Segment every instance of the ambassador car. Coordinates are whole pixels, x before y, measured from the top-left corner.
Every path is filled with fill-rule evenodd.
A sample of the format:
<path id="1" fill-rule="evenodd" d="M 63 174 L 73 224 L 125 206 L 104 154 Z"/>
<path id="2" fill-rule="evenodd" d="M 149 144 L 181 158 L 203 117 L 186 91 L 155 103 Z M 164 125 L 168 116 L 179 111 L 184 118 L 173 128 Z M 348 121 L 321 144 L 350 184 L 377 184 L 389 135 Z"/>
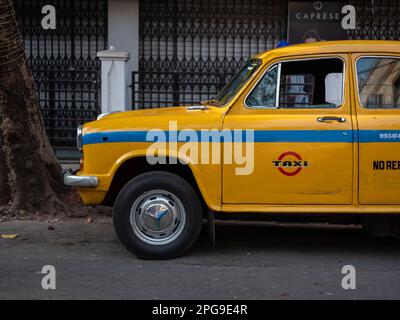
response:
<path id="1" fill-rule="evenodd" d="M 70 171 L 64 174 L 64 184 L 77 187 L 85 204 L 113 206 L 113 216 L 116 233 L 124 246 L 140 258 L 165 259 L 182 255 L 193 245 L 199 235 L 204 217 L 208 219 L 212 228 L 214 215 L 224 216 L 273 214 L 292 217 L 320 215 L 369 217 L 386 216 L 395 217 L 400 211 L 400 47 L 396 41 L 334 41 L 285 46 L 252 57 L 215 98 L 195 106 L 148 109 L 103 115 L 96 121 L 87 123 L 78 129 L 78 147 L 83 153 L 80 170 L 74 174 Z"/>

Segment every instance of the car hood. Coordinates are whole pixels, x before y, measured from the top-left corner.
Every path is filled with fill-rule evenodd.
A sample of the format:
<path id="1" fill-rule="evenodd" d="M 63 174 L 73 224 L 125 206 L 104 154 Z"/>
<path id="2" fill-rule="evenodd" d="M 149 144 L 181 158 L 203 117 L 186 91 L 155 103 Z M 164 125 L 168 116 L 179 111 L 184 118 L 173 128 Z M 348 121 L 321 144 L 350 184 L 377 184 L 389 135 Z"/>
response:
<path id="1" fill-rule="evenodd" d="M 210 107 L 206 109 L 198 109 L 192 110 L 188 107 L 174 107 L 147 109 L 113 113 L 105 116 L 98 120 L 84 124 L 83 134 L 104 131 L 125 131 L 134 130 L 138 131 L 143 130 L 159 129 L 166 130 L 171 127 L 171 122 L 180 130 L 184 128 L 198 130 L 196 129 L 211 128 L 220 129 L 222 123 L 222 119 L 225 112 L 224 108 Z"/>
<path id="2" fill-rule="evenodd" d="M 124 112 L 117 112 L 106 115 L 100 120 L 111 120 L 128 118 L 135 117 L 163 116 L 174 116 L 186 114 L 190 115 L 194 113 L 201 114 L 201 110 L 188 110 L 188 106 L 181 107 L 172 107 L 154 108 L 128 111 Z"/>

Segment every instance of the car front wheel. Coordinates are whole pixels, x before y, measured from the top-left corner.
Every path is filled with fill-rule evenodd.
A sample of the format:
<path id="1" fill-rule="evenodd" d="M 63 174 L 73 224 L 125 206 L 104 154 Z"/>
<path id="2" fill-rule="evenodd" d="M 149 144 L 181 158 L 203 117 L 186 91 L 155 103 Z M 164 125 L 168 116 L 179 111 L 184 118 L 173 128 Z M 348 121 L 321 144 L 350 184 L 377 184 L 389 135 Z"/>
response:
<path id="1" fill-rule="evenodd" d="M 121 243 L 130 251 L 140 258 L 145 259 L 170 259 L 183 255 L 194 243 L 197 239 L 201 230 L 202 222 L 202 207 L 198 196 L 193 188 L 186 180 L 172 173 L 156 171 L 143 174 L 134 178 L 123 187 L 116 200 L 113 211 L 114 226 Z"/>

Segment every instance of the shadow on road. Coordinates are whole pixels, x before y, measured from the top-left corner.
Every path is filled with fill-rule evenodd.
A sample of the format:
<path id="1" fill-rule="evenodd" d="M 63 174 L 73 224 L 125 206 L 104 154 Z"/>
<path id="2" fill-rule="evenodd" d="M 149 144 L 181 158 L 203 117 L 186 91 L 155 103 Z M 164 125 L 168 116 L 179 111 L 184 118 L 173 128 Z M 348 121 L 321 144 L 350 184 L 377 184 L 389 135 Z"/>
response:
<path id="1" fill-rule="evenodd" d="M 294 224 L 255 222 L 227 222 L 217 222 L 216 229 L 216 252 L 228 254 L 240 251 L 248 251 L 252 253 L 281 252 L 302 253 L 307 252 L 311 254 L 333 254 L 337 253 L 349 255 L 356 254 L 383 256 L 384 255 L 392 255 L 396 253 L 400 253 L 400 240 L 396 239 L 372 237 L 358 226 L 348 226 L 321 224 Z M 192 252 L 193 255 L 201 255 L 209 254 L 211 249 L 208 238 L 208 229 L 204 227 L 199 239 Z"/>

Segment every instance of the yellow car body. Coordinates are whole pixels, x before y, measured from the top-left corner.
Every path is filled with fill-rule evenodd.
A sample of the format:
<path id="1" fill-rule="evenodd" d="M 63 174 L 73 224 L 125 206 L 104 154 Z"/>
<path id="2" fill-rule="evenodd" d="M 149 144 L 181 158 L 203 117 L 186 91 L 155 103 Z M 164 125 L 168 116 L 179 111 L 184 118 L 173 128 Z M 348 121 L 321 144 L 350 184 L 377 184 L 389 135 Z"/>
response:
<path id="1" fill-rule="evenodd" d="M 187 162 L 195 184 L 208 208 L 217 212 L 316 213 L 400 213 L 400 108 L 366 108 L 361 105 L 358 90 L 356 63 L 360 57 L 385 57 L 400 58 L 400 43 L 393 41 L 333 41 L 289 46 L 271 50 L 255 57 L 260 60 L 260 66 L 229 103 L 223 106 L 216 106 L 211 103 L 203 108 L 176 107 L 157 109 L 149 109 L 111 114 L 99 120 L 87 123 L 83 127 L 83 168 L 76 175 L 97 177 L 99 183 L 93 187 L 78 187 L 79 192 L 85 204 L 96 205 L 104 203 L 111 193 L 116 195 L 121 187 L 115 181 L 117 174 L 121 180 L 121 168 L 124 167 L 122 180 L 126 182 L 137 174 L 134 159 L 145 159 L 147 150 L 152 143 L 143 139 L 147 133 L 155 128 L 171 132 L 171 120 L 176 122 L 178 131 L 185 129 L 197 131 L 205 129 L 230 130 L 254 130 L 254 168 L 251 174 L 237 176 L 234 164 L 224 163 L 222 151 L 220 164 L 192 163 L 187 154 L 173 151 L 168 145 L 157 154 L 180 159 Z M 322 58 L 338 58 L 344 62 L 343 85 L 343 100 L 339 108 L 285 109 L 256 109 L 246 107 L 245 102 L 247 96 L 271 66 L 284 62 Z M 285 164 L 297 163 L 297 170 L 280 167 L 279 159 L 291 159 Z M 222 143 L 216 142 L 207 144 L 203 141 L 203 148 L 222 148 Z M 178 142 L 178 149 L 184 142 Z M 322 117 L 329 121 L 319 121 Z"/>

